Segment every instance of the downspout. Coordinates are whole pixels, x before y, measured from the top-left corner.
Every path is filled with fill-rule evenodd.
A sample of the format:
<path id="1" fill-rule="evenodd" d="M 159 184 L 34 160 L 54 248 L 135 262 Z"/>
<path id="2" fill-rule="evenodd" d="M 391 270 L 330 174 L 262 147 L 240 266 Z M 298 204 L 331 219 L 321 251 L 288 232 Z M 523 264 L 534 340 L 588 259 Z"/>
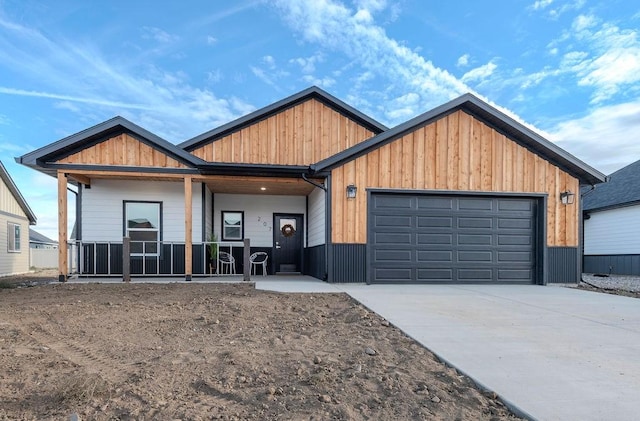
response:
<path id="1" fill-rule="evenodd" d="M 326 283 L 328 280 L 329 264 L 328 260 L 329 256 L 329 234 L 328 236 L 329 228 L 329 221 L 328 223 L 329 212 L 327 212 L 327 205 L 328 201 L 327 194 L 328 191 L 327 186 L 318 183 L 312 180 L 308 179 L 306 173 L 302 173 L 301 176 L 304 181 L 318 188 L 322 189 L 325 193 L 325 252 L 324 250 L 325 258 L 325 273 L 323 279 Z M 314 170 L 310 167 L 309 172 Z"/>

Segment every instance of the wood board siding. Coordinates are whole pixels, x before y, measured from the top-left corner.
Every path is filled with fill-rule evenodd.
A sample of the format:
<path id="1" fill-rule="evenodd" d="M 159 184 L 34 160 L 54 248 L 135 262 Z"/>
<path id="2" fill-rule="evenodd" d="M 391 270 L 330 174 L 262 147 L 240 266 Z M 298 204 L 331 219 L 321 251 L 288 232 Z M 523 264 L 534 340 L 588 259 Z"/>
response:
<path id="1" fill-rule="evenodd" d="M 374 133 L 351 119 L 315 99 L 310 99 L 258 122 L 215 140 L 192 151 L 193 155 L 210 162 L 265 164 L 288 165 L 309 165 L 327 158 L 371 137 Z"/>
<path id="2" fill-rule="evenodd" d="M 187 166 L 168 156 L 163 152 L 148 145 L 128 134 L 120 134 L 61 159 L 57 161 L 58 163 L 71 164 L 90 164 L 99 165 L 122 166 L 156 167 L 165 168 L 187 168 Z"/>
<path id="3" fill-rule="evenodd" d="M 547 246 L 578 246 L 578 205 L 561 205 L 559 197 L 561 191 L 570 190 L 575 193 L 579 191 L 579 181 L 552 164 L 466 113 L 458 111 L 425 126 L 419 128 L 371 152 L 332 170 L 332 243 L 366 243 L 367 227 L 366 215 L 367 199 L 366 188 L 388 188 L 426 190 L 454 190 L 471 191 L 548 193 L 547 224 Z M 346 199 L 345 189 L 348 184 L 354 184 L 359 188 L 356 199 Z"/>
<path id="4" fill-rule="evenodd" d="M 27 219 L 27 216 L 24 211 L 20 204 L 4 181 L 0 179 L 0 211 L 23 218 Z"/>

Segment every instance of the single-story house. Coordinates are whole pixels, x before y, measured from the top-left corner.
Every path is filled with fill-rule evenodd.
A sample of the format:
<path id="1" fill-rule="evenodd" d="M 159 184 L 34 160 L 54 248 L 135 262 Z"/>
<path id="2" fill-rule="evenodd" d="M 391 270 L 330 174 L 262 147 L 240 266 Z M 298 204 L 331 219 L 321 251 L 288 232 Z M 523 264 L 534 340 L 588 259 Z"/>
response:
<path id="1" fill-rule="evenodd" d="M 217 238 L 220 251 L 229 250 L 240 270 L 245 270 L 237 253 L 248 238 L 252 250 L 268 253 L 268 273 L 303 273 L 332 282 L 398 283 L 518 283 L 577 282 L 581 269 L 580 200 L 573 200 L 582 186 L 603 182 L 604 175 L 477 97 L 467 94 L 390 129 L 315 86 L 176 145 L 118 116 L 18 158 L 18 162 L 58 178 L 60 234 L 60 280 L 67 279 L 66 184 L 77 185 L 77 236 L 81 275 L 121 274 L 123 237 L 131 238 L 131 272 L 155 275 L 182 274 L 187 278 L 207 274 L 208 240 Z"/>
<path id="2" fill-rule="evenodd" d="M 584 235 L 584 272 L 589 273 L 631 275 L 640 275 L 640 161 L 637 161 L 607 176 L 609 182 L 583 189 Z"/>
<path id="3" fill-rule="evenodd" d="M 29 227 L 29 247 L 32 249 L 58 249 L 58 244 L 57 242 Z"/>
<path id="4" fill-rule="evenodd" d="M 30 225 L 35 225 L 36 217 L 2 163 L 0 161 L 0 276 L 24 273 L 29 271 L 29 258 L 28 235 Z"/>

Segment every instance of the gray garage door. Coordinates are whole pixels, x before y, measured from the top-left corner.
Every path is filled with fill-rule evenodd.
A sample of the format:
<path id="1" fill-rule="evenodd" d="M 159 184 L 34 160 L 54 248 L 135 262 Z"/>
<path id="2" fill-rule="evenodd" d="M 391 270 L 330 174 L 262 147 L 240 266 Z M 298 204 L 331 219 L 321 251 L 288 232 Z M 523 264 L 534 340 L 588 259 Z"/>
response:
<path id="1" fill-rule="evenodd" d="M 370 283 L 479 283 L 484 282 L 501 283 L 534 283 L 535 274 L 536 216 L 536 200 L 530 198 L 474 196 L 446 196 L 374 193 L 369 204 L 369 244 Z"/>

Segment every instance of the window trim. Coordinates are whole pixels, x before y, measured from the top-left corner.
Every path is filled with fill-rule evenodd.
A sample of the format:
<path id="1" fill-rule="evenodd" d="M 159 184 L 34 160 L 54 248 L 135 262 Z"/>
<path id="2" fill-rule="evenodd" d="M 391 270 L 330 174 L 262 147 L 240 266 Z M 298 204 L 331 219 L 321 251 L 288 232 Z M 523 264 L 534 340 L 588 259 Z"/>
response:
<path id="1" fill-rule="evenodd" d="M 243 241 L 245 236 L 245 224 L 244 211 L 230 210 L 221 210 L 221 241 Z M 230 238 L 225 235 L 225 213 L 236 213 L 240 214 L 240 238 Z"/>
<path id="2" fill-rule="evenodd" d="M 22 227 L 19 223 L 11 222 L 7 222 L 7 253 L 21 253 L 22 249 L 21 247 L 22 243 L 21 238 Z M 11 238 L 13 237 L 14 242 L 13 248 L 11 248 Z M 17 238 L 16 236 L 16 228 L 19 230 Z M 17 240 L 18 247 L 16 248 L 16 237 Z"/>
<path id="3" fill-rule="evenodd" d="M 127 224 L 127 204 L 132 203 L 157 204 L 159 209 L 159 226 L 157 231 L 158 235 L 156 253 L 137 253 L 131 252 L 129 256 L 159 256 L 161 251 L 161 244 L 163 240 L 163 201 L 154 201 L 132 200 L 123 200 L 123 211 L 122 215 L 123 221 L 123 237 L 126 237 L 129 230 Z"/>

